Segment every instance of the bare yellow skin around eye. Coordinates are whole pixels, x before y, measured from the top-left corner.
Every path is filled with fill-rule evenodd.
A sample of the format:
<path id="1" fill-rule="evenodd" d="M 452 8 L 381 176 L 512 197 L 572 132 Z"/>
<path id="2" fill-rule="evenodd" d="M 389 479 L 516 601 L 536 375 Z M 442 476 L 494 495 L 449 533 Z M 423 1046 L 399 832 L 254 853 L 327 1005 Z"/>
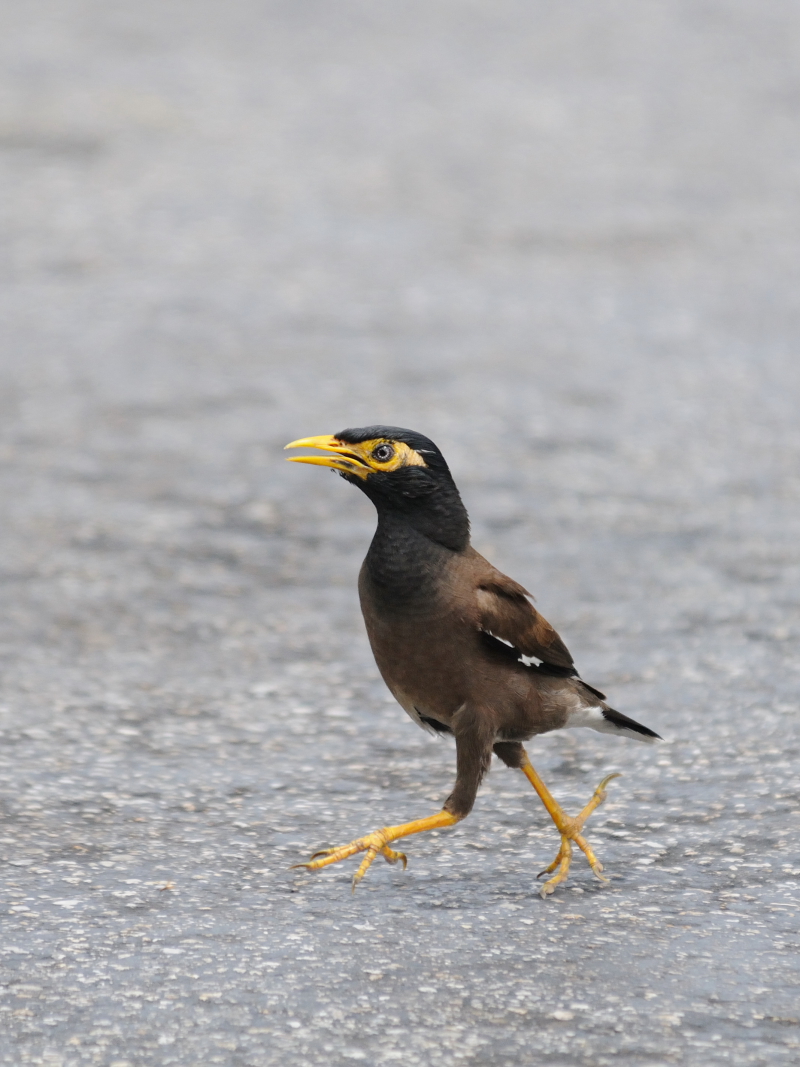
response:
<path id="1" fill-rule="evenodd" d="M 404 442 L 377 439 L 353 447 L 354 451 L 364 449 L 366 459 L 370 466 L 377 470 L 389 472 L 396 470 L 404 466 L 428 466 L 421 455 Z M 393 456 L 385 462 L 381 462 L 373 456 L 373 452 L 380 444 L 389 444 L 394 450 Z"/>

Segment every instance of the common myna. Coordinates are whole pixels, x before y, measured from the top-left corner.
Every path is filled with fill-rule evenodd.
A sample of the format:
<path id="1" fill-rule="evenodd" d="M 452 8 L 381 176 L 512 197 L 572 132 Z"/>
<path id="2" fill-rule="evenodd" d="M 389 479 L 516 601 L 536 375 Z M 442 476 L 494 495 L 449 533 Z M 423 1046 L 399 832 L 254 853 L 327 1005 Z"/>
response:
<path id="1" fill-rule="evenodd" d="M 602 867 L 581 832 L 585 822 L 606 796 L 605 787 L 617 774 L 606 775 L 581 813 L 571 818 L 560 808 L 532 766 L 522 742 L 538 734 L 567 727 L 583 727 L 652 743 L 660 735 L 607 706 L 604 695 L 580 679 L 568 649 L 554 629 L 535 609 L 525 588 L 493 567 L 471 546 L 468 515 L 443 455 L 429 438 L 406 429 L 378 425 L 293 441 L 287 448 L 310 447 L 326 454 L 292 456 L 293 461 L 329 467 L 362 490 L 377 508 L 378 526 L 358 577 L 361 606 L 374 656 L 387 687 L 411 718 L 423 729 L 455 735 L 457 771 L 455 785 L 440 812 L 425 818 L 377 830 L 340 847 L 316 853 L 304 867 L 316 870 L 361 852 L 366 853 L 354 878 L 354 888 L 379 853 L 392 864 L 407 857 L 389 847 L 392 842 L 415 833 L 453 826 L 469 814 L 493 752 L 508 766 L 522 771 L 538 794 L 562 837 L 556 859 L 539 876 L 556 872 L 541 888 L 544 897 L 568 877 L 573 841 L 583 851 L 595 875 L 603 881 Z"/>

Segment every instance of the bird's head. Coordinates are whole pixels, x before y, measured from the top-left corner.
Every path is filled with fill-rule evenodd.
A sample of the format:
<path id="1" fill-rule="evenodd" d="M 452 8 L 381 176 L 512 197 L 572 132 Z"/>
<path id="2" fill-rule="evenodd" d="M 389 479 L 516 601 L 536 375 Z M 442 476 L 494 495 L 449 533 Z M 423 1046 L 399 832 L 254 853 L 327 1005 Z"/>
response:
<path id="1" fill-rule="evenodd" d="M 305 455 L 288 457 L 290 461 L 305 463 L 333 468 L 348 480 L 373 494 L 411 498 L 435 492 L 440 484 L 452 484 L 448 466 L 436 445 L 425 436 L 399 427 L 373 426 L 362 428 L 350 428 L 336 434 L 304 438 L 292 442 L 284 448 L 312 448 L 322 450 L 326 455 Z"/>
<path id="2" fill-rule="evenodd" d="M 376 426 L 346 429 L 336 434 L 299 439 L 288 444 L 286 448 L 314 448 L 322 451 L 325 455 L 304 455 L 287 457 L 292 461 L 332 468 L 348 481 L 357 486 L 373 501 L 380 512 L 399 512 L 414 520 L 414 525 L 428 527 L 435 519 L 435 526 L 452 526 L 452 534 L 433 537 L 443 543 L 468 541 L 468 518 L 446 462 L 436 445 L 424 435 L 400 427 Z"/>

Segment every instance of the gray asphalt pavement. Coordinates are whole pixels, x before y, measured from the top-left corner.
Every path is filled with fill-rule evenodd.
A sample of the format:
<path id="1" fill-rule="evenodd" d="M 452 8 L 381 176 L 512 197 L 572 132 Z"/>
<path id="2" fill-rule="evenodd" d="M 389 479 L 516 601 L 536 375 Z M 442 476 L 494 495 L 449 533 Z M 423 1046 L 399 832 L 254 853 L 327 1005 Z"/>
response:
<path id="1" fill-rule="evenodd" d="M 2 0 L 0 104 L 2 573 L 0 1063 L 51 1067 L 168 1065 L 560 1065 L 564 1067 L 797 1064 L 800 1059 L 798 688 L 800 681 L 800 8 L 789 0 L 364 2 Z M 569 645 L 585 678 L 669 741 L 657 748 L 577 730 L 531 743 L 532 760 L 562 802 L 577 809 L 606 772 L 624 772 L 587 829 L 612 881 L 601 887 L 579 857 L 567 887 L 543 902 L 534 876 L 556 853 L 556 832 L 522 776 L 495 765 L 470 818 L 453 831 L 410 840 L 408 871 L 376 864 L 353 896 L 353 861 L 313 875 L 289 865 L 373 828 L 435 812 L 454 778 L 453 746 L 421 733 L 387 695 L 367 648 L 354 583 L 374 525 L 369 502 L 326 471 L 283 463 L 287 440 L 381 420 L 428 433 L 445 452 L 473 517 L 475 546 L 528 588 Z"/>

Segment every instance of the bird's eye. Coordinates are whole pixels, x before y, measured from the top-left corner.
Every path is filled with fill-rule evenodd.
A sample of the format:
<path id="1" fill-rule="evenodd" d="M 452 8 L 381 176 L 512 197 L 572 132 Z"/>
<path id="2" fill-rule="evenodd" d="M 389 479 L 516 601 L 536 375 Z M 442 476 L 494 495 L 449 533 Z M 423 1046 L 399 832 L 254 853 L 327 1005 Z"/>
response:
<path id="1" fill-rule="evenodd" d="M 374 459 L 380 463 L 384 463 L 390 460 L 395 455 L 394 448 L 389 444 L 384 443 L 377 446 L 373 451 L 372 455 Z"/>

